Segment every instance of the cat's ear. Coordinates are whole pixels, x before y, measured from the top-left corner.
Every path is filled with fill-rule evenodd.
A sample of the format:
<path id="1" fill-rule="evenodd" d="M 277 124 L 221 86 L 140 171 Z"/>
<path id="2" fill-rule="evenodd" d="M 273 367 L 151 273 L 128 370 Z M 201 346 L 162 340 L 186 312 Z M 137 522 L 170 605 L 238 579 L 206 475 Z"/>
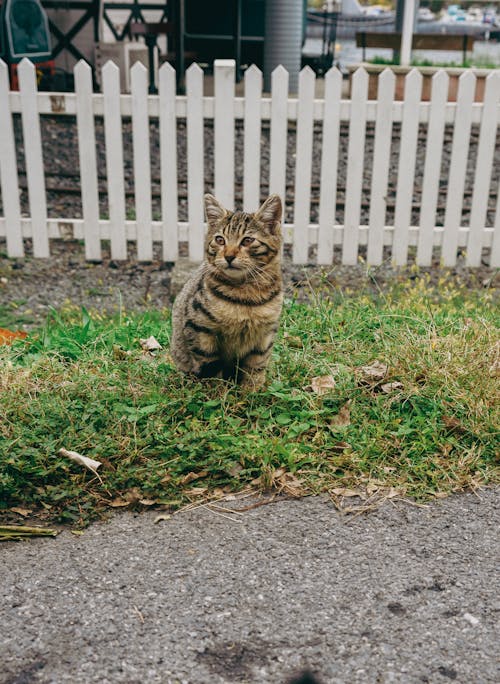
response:
<path id="1" fill-rule="evenodd" d="M 260 223 L 264 224 L 265 228 L 272 234 L 279 234 L 282 215 L 282 203 L 280 198 L 276 193 L 268 197 L 256 213 L 255 217 Z"/>
<path id="2" fill-rule="evenodd" d="M 217 223 L 225 216 L 227 212 L 225 208 L 219 203 L 213 195 L 209 194 L 204 194 L 204 200 L 206 217 L 209 228 L 214 229 Z"/>

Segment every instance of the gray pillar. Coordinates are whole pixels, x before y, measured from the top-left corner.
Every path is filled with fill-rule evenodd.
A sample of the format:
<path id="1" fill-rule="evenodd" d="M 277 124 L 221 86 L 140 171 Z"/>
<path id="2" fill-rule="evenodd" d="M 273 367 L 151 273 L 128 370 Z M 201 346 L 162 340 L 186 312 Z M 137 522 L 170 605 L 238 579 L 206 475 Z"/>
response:
<path id="1" fill-rule="evenodd" d="M 271 85 L 271 73 L 280 63 L 289 73 L 289 91 L 296 94 L 298 87 L 298 80 L 301 64 L 301 58 L 304 4 L 303 0 L 267 0 L 265 14 L 264 70 L 264 87 L 266 91 L 270 91 Z"/>

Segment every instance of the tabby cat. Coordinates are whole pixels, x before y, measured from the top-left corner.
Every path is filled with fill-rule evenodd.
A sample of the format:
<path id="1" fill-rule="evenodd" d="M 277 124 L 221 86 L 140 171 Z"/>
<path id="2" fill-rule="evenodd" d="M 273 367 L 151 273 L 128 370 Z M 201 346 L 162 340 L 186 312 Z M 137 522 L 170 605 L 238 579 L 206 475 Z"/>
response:
<path id="1" fill-rule="evenodd" d="M 200 378 L 217 377 L 235 380 L 243 386 L 254 390 L 263 384 L 279 322 L 283 299 L 281 264 L 281 228 L 282 204 L 278 195 L 271 195 L 256 213 L 232 212 L 227 210 L 211 195 L 205 195 L 205 208 L 208 228 L 205 246 L 206 260 L 187 282 L 174 303 L 171 353 L 177 368 Z"/>

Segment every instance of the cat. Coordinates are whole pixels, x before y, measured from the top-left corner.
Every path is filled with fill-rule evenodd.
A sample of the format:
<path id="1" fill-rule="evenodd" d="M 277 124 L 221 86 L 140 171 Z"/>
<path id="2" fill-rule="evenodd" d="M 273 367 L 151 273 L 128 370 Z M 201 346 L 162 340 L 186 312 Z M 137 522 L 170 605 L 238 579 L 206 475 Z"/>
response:
<path id="1" fill-rule="evenodd" d="M 282 204 L 279 195 L 271 195 L 254 214 L 227 210 L 211 195 L 207 194 L 204 198 L 208 229 L 205 244 L 205 261 L 187 282 L 175 300 L 172 316 L 173 326 L 171 345 L 171 354 L 178 369 L 199 378 L 216 377 L 231 379 L 246 388 L 257 389 L 263 385 L 277 330 L 283 302 L 283 289 L 281 267 L 281 230 Z"/>

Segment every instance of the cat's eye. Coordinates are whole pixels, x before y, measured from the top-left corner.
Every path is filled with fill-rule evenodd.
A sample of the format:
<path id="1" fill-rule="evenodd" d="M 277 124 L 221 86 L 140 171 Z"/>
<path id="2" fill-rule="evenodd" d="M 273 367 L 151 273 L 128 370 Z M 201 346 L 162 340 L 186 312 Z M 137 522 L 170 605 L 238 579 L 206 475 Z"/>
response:
<path id="1" fill-rule="evenodd" d="M 219 235 L 214 238 L 214 239 L 216 243 L 220 245 L 224 245 L 225 243 L 225 238 Z"/>
<path id="2" fill-rule="evenodd" d="M 248 236 L 244 238 L 243 239 L 241 242 L 241 246 L 248 246 L 254 242 L 254 238 L 249 236 Z"/>

